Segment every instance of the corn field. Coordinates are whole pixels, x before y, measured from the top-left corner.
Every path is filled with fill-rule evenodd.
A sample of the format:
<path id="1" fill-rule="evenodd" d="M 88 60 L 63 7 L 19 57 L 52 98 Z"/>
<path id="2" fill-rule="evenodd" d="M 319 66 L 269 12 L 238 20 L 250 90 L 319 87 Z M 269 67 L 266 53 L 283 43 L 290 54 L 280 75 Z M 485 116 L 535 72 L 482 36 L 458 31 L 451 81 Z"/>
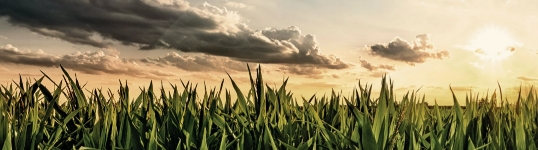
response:
<path id="1" fill-rule="evenodd" d="M 349 97 L 333 92 L 327 96 L 296 99 L 286 87 L 287 79 L 278 87 L 271 87 L 264 84 L 260 68 L 250 77 L 251 87 L 249 91 L 241 91 L 231 77 L 232 90 L 223 89 L 224 79 L 219 87 L 211 88 L 201 92 L 196 90 L 197 84 L 181 82 L 181 86 L 170 84 L 174 89 L 166 92 L 162 86 L 155 91 L 152 82 L 147 88 L 140 88 L 142 94 L 134 96 L 130 95 L 127 83 L 121 83 L 118 92 L 104 91 L 99 89 L 87 90 L 62 67 L 64 77 L 62 81 L 55 82 L 45 74 L 39 79 L 27 81 L 22 80 L 0 87 L 0 145 L 3 150 L 64 149 L 204 149 L 289 149 L 294 150 L 317 149 L 361 149 L 372 150 L 395 149 L 429 149 L 433 150 L 452 149 L 537 149 L 538 137 L 538 102 L 535 92 L 519 96 L 516 103 L 509 104 L 506 99 L 502 99 L 500 88 L 490 96 L 482 97 L 468 93 L 464 110 L 454 95 L 454 107 L 427 106 L 424 97 L 419 96 L 416 91 L 409 92 L 399 99 L 393 95 L 393 82 L 382 77 L 380 95 L 372 95 L 372 85 L 358 83 L 358 87 Z M 40 83 L 44 80 L 51 80 L 55 87 L 47 87 Z M 66 97 L 66 102 L 60 102 L 60 97 Z"/>

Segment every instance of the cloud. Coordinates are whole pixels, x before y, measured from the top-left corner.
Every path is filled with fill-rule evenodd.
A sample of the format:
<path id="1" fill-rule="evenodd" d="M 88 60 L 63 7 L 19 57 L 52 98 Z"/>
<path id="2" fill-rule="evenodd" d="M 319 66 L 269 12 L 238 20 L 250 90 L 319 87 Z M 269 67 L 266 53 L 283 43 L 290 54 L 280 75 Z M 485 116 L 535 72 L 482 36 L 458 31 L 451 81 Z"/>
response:
<path id="1" fill-rule="evenodd" d="M 116 79 L 112 79 L 111 78 L 107 79 L 102 79 L 95 82 L 94 84 L 102 86 L 105 85 L 111 86 L 115 86 L 120 85 L 120 80 Z M 130 86 L 135 87 L 135 83 L 131 82 L 125 82 L 121 81 L 123 85 L 128 84 L 128 86 Z"/>
<path id="2" fill-rule="evenodd" d="M 340 78 L 340 76 L 335 74 L 332 74 L 332 77 L 336 79 Z"/>
<path id="3" fill-rule="evenodd" d="M 476 33 L 468 45 L 461 46 L 457 46 L 475 53 L 474 54 L 484 60 L 500 60 L 505 59 L 513 55 L 516 50 L 516 47 L 520 47 L 524 44 L 519 42 L 514 38 L 512 37 L 510 33 L 506 30 L 502 28 L 493 26 L 484 27 Z"/>
<path id="4" fill-rule="evenodd" d="M 195 56 L 181 55 L 175 52 L 171 52 L 162 57 L 141 59 L 141 61 L 150 64 L 161 66 L 173 66 L 180 69 L 187 71 L 201 72 L 204 71 L 222 71 L 220 72 L 229 71 L 239 71 L 244 72 L 248 71 L 247 66 L 246 68 L 246 63 L 238 61 L 232 60 L 226 57 L 213 56 L 207 55 Z"/>
<path id="5" fill-rule="evenodd" d="M 427 88 L 433 89 L 436 90 L 444 90 L 444 88 L 439 86 L 428 86 Z"/>
<path id="6" fill-rule="evenodd" d="M 394 66 L 381 64 L 382 65 L 374 65 L 367 61 L 363 59 L 359 58 L 361 64 L 361 68 L 362 67 L 370 71 L 377 71 L 379 69 L 389 70 L 394 71 L 395 69 L 395 67 Z"/>
<path id="7" fill-rule="evenodd" d="M 413 65 L 416 63 L 424 63 L 428 59 L 442 59 L 449 56 L 449 52 L 445 50 L 438 52 L 427 52 L 425 51 L 433 49 L 433 45 L 430 41 L 430 34 L 418 34 L 414 42 L 408 42 L 398 37 L 397 37 L 387 44 L 377 44 L 366 48 L 372 55 L 378 56 L 397 61 L 401 61 Z"/>
<path id="8" fill-rule="evenodd" d="M 499 60 L 507 58 L 510 56 L 515 52 L 516 48 L 512 46 L 510 46 L 503 48 L 499 48 L 502 46 L 494 46 L 492 43 L 492 46 L 484 46 L 483 44 L 483 47 L 487 47 L 485 51 L 483 48 L 482 48 L 475 46 L 457 46 L 466 50 L 473 51 L 475 55 L 480 57 L 481 59 L 486 60 Z"/>
<path id="9" fill-rule="evenodd" d="M 450 86 L 453 91 L 469 91 L 473 90 L 474 87 L 470 86 Z"/>
<path id="10" fill-rule="evenodd" d="M 0 72 L 1 72 L 5 73 L 11 71 L 9 69 L 4 67 L 0 66 Z"/>
<path id="11" fill-rule="evenodd" d="M 203 55 L 181 55 L 175 52 L 171 52 L 162 57 L 140 59 L 139 61 L 147 64 L 161 66 L 161 67 L 168 66 L 172 66 L 182 70 L 194 72 L 234 72 L 247 72 L 248 70 L 246 62 L 237 61 L 226 57 L 214 56 L 202 54 Z M 311 65 L 291 65 L 286 64 L 282 65 L 272 65 L 268 67 L 277 69 L 264 69 L 264 75 L 274 71 L 304 76 L 310 78 L 322 79 L 325 76 L 323 74 L 327 72 L 327 69 Z M 252 71 L 256 70 L 257 64 L 250 64 L 251 70 Z"/>
<path id="12" fill-rule="evenodd" d="M 524 84 L 522 85 L 516 86 L 512 86 L 507 88 L 503 88 L 503 89 L 507 89 L 508 90 L 504 90 L 502 91 L 507 91 L 512 93 L 515 94 L 519 94 L 521 92 L 522 95 L 528 95 L 530 91 L 531 92 L 535 92 L 536 88 L 535 85 Z"/>
<path id="13" fill-rule="evenodd" d="M 6 39 L 7 40 L 9 38 L 1 35 L 0 34 L 0 39 Z"/>
<path id="14" fill-rule="evenodd" d="M 524 81 L 538 81 L 538 78 L 531 78 L 524 76 L 518 76 L 517 79 Z"/>
<path id="15" fill-rule="evenodd" d="M 379 78 L 377 77 L 382 77 L 382 76 L 387 74 L 387 72 L 381 71 L 377 71 L 370 73 L 370 75 L 368 76 Z"/>
<path id="16" fill-rule="evenodd" d="M 245 8 L 249 7 L 245 4 L 237 2 L 233 2 L 229 1 L 225 3 L 225 5 L 230 7 L 237 8 Z"/>
<path id="17" fill-rule="evenodd" d="M 173 73 L 157 70 L 148 69 L 139 65 L 134 61 L 119 58 L 117 55 L 106 55 L 103 51 L 89 52 L 79 52 L 63 55 L 52 55 L 40 50 L 35 52 L 31 51 L 21 51 L 9 44 L 5 46 L 0 46 L 0 62 L 38 66 L 45 67 L 59 67 L 60 64 L 66 68 L 89 74 L 112 74 L 127 75 L 137 77 L 159 79 L 163 79 L 169 77 L 177 77 Z"/>
<path id="18" fill-rule="evenodd" d="M 418 86 L 412 85 L 410 86 L 402 87 L 394 89 L 397 91 L 405 91 L 418 90 L 417 87 Z"/>
<path id="19" fill-rule="evenodd" d="M 137 46 L 144 50 L 148 50 L 160 48 L 177 50 L 185 52 L 194 52 L 212 55 L 229 57 L 235 60 L 260 63 L 285 64 L 307 64 L 330 69 L 342 69 L 354 66 L 332 55 L 323 54 L 314 35 L 302 34 L 299 28 L 293 26 L 282 29 L 269 28 L 262 30 L 252 30 L 245 24 L 241 22 L 241 16 L 234 12 L 205 3 L 199 7 L 191 7 L 188 2 L 184 1 L 165 2 L 157 0 L 102 0 L 80 1 L 50 0 L 28 0 L 22 1 L 2 0 L 0 4 L 0 16 L 7 16 L 11 24 L 29 29 L 34 32 L 47 36 L 61 39 L 72 43 L 90 45 L 102 48 L 111 48 L 111 41 L 118 41 L 125 45 Z M 103 41 L 94 37 L 102 37 Z"/>
<path id="20" fill-rule="evenodd" d="M 279 67 L 279 71 L 286 73 L 294 74 L 299 75 L 305 76 L 309 78 L 320 79 L 324 78 L 324 76 L 323 74 L 327 72 L 326 69 L 321 68 L 313 66 L 295 65 L 287 65 Z"/>
<path id="21" fill-rule="evenodd" d="M 510 52 L 514 52 L 516 49 L 517 48 L 511 46 L 506 49 L 510 51 Z"/>
<path id="22" fill-rule="evenodd" d="M 297 83 L 299 84 L 292 83 L 290 84 L 297 86 L 297 87 L 312 88 L 337 88 L 341 86 L 341 84 L 332 83 L 326 82 L 304 82 L 302 83 Z"/>
<path id="23" fill-rule="evenodd" d="M 22 51 L 9 44 L 5 46 L 0 46 L 0 62 L 46 67 L 59 67 L 60 64 L 67 68 L 89 74 L 113 74 L 126 75 L 144 78 L 163 79 L 177 76 L 172 73 L 150 68 L 152 66 L 158 66 L 164 68 L 170 66 L 183 70 L 191 72 L 247 72 L 246 63 L 238 61 L 225 57 L 205 55 L 206 54 L 196 55 L 181 55 L 175 52 L 171 52 L 162 57 L 139 59 L 127 59 L 121 58 L 117 55 L 113 54 L 108 54 L 103 51 L 89 52 L 79 52 L 63 55 L 51 55 L 41 50 L 35 51 Z M 263 74 L 270 74 L 271 71 L 275 71 L 304 76 L 310 78 L 322 79 L 327 71 L 327 69 L 314 66 L 296 65 L 278 65 L 270 67 L 278 69 L 265 69 Z M 252 64 L 251 71 L 256 69 L 256 65 Z M 115 53 L 113 48 L 109 53 Z M 4 69 L 0 67 L 0 72 Z"/>
<path id="24" fill-rule="evenodd" d="M 479 69 L 484 69 L 485 66 L 481 64 L 480 64 L 477 62 L 473 62 L 469 64 L 471 64 L 471 65 Z"/>
<path id="25" fill-rule="evenodd" d="M 100 49 L 106 54 L 111 55 L 120 55 L 120 51 L 116 50 L 118 49 L 112 48 L 102 48 L 104 49 Z"/>
<path id="26" fill-rule="evenodd" d="M 7 75 L 13 75 L 28 76 L 42 76 L 42 74 L 20 72 L 16 72 L 9 69 L 5 67 L 1 66 L 0 67 L 0 74 Z M 12 79 L 6 78 L 7 79 L 11 80 Z"/>

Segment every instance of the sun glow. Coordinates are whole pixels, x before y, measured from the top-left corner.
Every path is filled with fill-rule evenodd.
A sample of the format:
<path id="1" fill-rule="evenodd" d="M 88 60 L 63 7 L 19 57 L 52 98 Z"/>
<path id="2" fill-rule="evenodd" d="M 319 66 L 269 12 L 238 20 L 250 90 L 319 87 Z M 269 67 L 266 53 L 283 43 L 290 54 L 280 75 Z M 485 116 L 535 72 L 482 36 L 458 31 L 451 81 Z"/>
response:
<path id="1" fill-rule="evenodd" d="M 470 42 L 470 44 L 464 48 L 468 50 L 474 51 L 476 55 L 480 57 L 480 59 L 484 60 L 495 61 L 499 61 L 507 58 L 513 54 L 516 46 L 521 46 L 522 44 L 513 38 L 507 30 L 493 26 L 489 26 L 478 31 L 474 36 Z"/>

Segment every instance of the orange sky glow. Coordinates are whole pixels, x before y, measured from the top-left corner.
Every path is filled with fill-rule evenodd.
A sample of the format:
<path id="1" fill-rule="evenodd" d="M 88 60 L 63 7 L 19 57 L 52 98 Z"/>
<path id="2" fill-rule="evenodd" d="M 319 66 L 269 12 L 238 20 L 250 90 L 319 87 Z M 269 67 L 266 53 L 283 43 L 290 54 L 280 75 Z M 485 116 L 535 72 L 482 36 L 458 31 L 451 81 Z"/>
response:
<path id="1" fill-rule="evenodd" d="M 333 90 L 346 96 L 361 83 L 373 84 L 374 89 L 379 89 L 382 75 L 387 75 L 394 83 L 397 100 L 407 92 L 420 89 L 419 94 L 425 96 L 428 103 L 437 103 L 441 105 L 453 105 L 450 85 L 460 101 L 464 102 L 466 93 L 492 94 L 501 85 L 504 96 L 511 100 L 517 97 L 519 88 L 527 91 L 538 82 L 538 70 L 534 64 L 538 59 L 538 0 L 496 0 L 487 2 L 476 0 L 438 0 L 428 1 L 414 0 L 344 1 L 340 2 L 316 0 L 309 1 L 213 0 L 123 0 L 113 1 L 103 0 L 68 2 L 63 0 L 30 0 L 26 1 L 0 1 L 0 85 L 8 85 L 18 80 L 20 76 L 24 79 L 40 78 L 44 72 L 58 82 L 62 79 L 61 65 L 78 78 L 88 89 L 99 88 L 117 90 L 120 81 L 127 81 L 131 87 L 148 87 L 151 80 L 155 84 L 170 89 L 170 83 L 178 85 L 187 81 L 198 83 L 202 91 L 204 82 L 208 87 L 218 86 L 224 78 L 226 88 L 232 90 L 227 73 L 246 91 L 250 85 L 246 63 L 255 71 L 258 64 L 262 65 L 264 79 L 268 86 L 279 87 L 285 79 L 289 78 L 288 88 L 297 98 L 328 94 Z M 139 93 L 138 88 L 131 88 L 133 93 Z"/>

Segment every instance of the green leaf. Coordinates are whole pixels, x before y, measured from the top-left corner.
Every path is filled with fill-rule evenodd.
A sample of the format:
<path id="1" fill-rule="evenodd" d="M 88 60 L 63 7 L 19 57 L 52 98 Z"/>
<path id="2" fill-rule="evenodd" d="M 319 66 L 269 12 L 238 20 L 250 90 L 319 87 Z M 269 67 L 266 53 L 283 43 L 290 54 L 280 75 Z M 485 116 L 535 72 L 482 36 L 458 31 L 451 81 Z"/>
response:
<path id="1" fill-rule="evenodd" d="M 246 114 L 249 114 L 247 105 L 247 101 L 246 101 L 245 97 L 237 85 L 234 81 L 228 73 L 228 75 L 229 77 L 233 86 L 233 87 L 237 94 L 239 104 L 240 104 L 242 112 Z"/>
<path id="2" fill-rule="evenodd" d="M 13 149 L 12 145 L 11 130 L 8 130 L 8 132 L 6 138 L 3 142 L 4 143 L 2 147 L 2 150 L 11 150 Z"/>

